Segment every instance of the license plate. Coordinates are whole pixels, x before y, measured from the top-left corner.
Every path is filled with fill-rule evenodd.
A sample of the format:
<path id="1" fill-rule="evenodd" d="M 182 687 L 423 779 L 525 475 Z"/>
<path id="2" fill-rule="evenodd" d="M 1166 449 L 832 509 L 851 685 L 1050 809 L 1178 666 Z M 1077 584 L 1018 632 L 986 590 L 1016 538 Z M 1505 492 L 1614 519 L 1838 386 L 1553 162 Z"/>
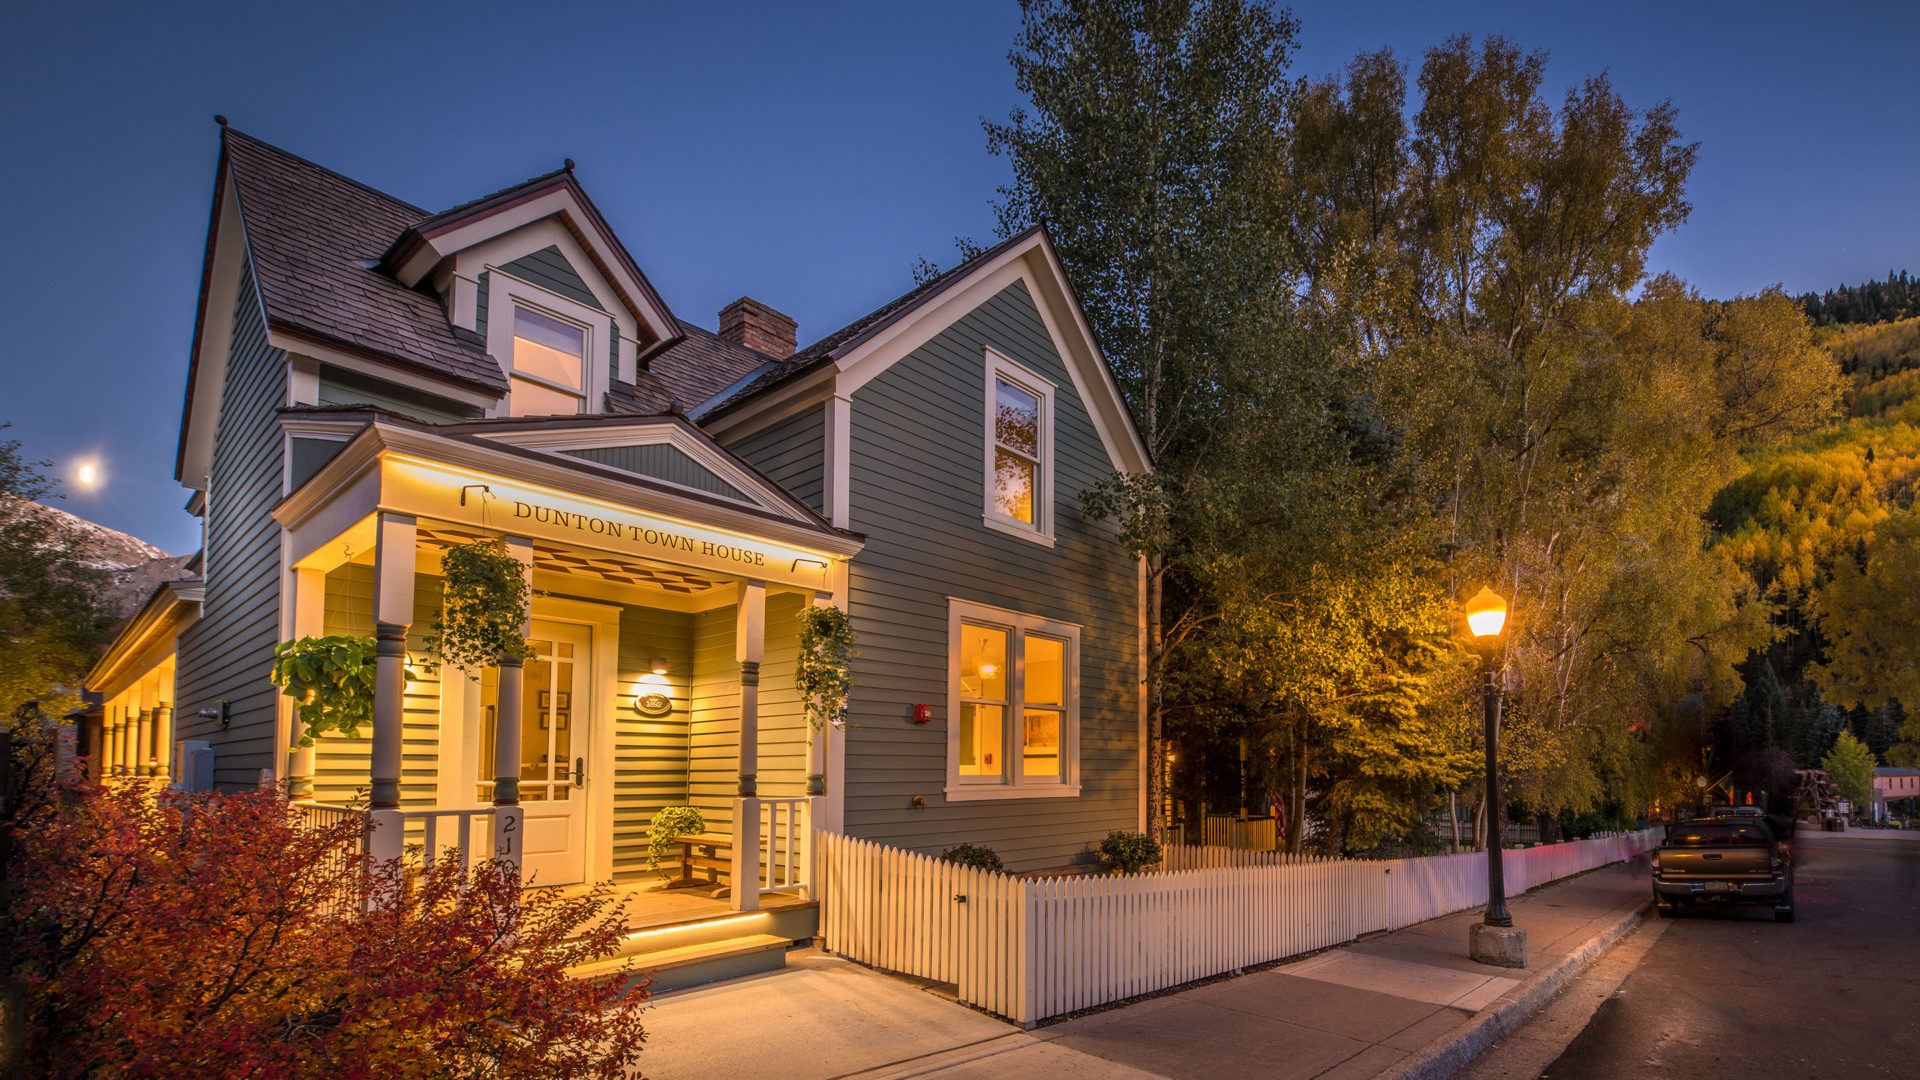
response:
<path id="1" fill-rule="evenodd" d="M 1730 891 L 1731 887 L 1729 883 L 1722 881 L 1710 881 L 1705 884 L 1706 891 L 1711 892 L 1723 892 Z"/>

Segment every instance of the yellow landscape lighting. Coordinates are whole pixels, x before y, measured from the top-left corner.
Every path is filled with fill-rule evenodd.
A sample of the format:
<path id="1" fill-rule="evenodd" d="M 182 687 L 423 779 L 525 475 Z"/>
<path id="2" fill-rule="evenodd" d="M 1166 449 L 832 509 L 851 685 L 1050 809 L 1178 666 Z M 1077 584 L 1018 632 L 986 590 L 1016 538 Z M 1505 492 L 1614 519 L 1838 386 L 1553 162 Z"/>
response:
<path id="1" fill-rule="evenodd" d="M 754 920 L 771 920 L 772 912 L 748 913 L 747 914 L 689 925 L 672 926 L 631 932 L 622 936 L 626 941 L 647 936 L 683 932 L 696 927 L 703 930 L 707 928 L 731 925 Z"/>
<path id="2" fill-rule="evenodd" d="M 1488 587 L 1484 587 L 1466 605 L 1467 619 L 1472 635 L 1477 638 L 1487 638 L 1499 635 L 1503 629 L 1508 608 L 1505 601 Z"/>

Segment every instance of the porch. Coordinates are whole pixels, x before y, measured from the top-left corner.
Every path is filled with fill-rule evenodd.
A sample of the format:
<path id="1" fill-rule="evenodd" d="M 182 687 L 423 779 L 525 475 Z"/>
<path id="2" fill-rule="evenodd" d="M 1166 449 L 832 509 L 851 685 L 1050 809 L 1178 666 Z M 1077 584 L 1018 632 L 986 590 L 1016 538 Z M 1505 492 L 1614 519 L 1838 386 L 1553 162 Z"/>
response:
<path id="1" fill-rule="evenodd" d="M 648 824 L 662 806 L 693 806 L 722 842 L 705 861 L 696 896 L 632 892 L 641 935 L 672 912 L 747 912 L 809 896 L 812 830 L 827 825 L 827 736 L 808 727 L 795 681 L 800 614 L 810 604 L 832 602 L 848 544 L 813 522 L 760 521 L 758 534 L 743 532 L 739 512 L 706 506 L 705 521 L 661 514 L 659 491 L 629 489 L 619 504 L 529 482 L 518 457 L 489 472 L 382 452 L 350 463 L 351 446 L 276 511 L 291 538 L 285 549 L 290 638 L 347 634 L 377 639 L 374 720 L 356 739 L 330 733 L 303 750 L 290 706 L 283 717 L 286 776 L 292 796 L 322 814 L 366 806 L 371 854 L 384 858 L 501 857 L 517 863 L 529 888 L 610 881 L 637 888 L 680 866 L 676 849 L 650 869 Z M 521 567 L 531 591 L 530 657 L 472 673 L 430 664 L 430 643 L 441 608 L 441 559 L 448 548 L 478 539 L 500 539 Z M 792 543 L 796 523 L 824 542 L 814 548 Z M 318 484 L 333 498 L 307 497 Z"/>

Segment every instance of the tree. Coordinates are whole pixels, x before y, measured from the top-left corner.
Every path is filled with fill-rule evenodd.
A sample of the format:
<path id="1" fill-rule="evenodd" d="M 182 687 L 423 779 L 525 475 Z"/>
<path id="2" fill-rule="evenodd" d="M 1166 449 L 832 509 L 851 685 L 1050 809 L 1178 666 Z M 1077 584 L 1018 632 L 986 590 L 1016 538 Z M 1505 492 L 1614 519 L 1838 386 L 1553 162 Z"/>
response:
<path id="1" fill-rule="evenodd" d="M 1833 747 L 1822 760 L 1821 764 L 1836 792 L 1857 808 L 1871 802 L 1876 762 L 1870 750 L 1849 732 L 1843 730 L 1838 736 Z"/>
<path id="2" fill-rule="evenodd" d="M 1150 833 L 1160 832 L 1165 723 L 1164 688 L 1168 625 L 1183 624 L 1184 602 L 1167 616 L 1166 585 L 1184 540 L 1177 521 L 1205 498 L 1190 480 L 1218 423 L 1234 410 L 1237 364 L 1258 365 L 1254 327 L 1268 328 L 1286 284 L 1283 237 L 1253 213 L 1269 191 L 1290 97 L 1286 68 L 1298 24 L 1259 0 L 1145 0 L 1129 3 L 1022 0 L 1022 31 L 1010 56 L 1016 84 L 1032 105 L 985 127 L 990 149 L 1011 159 L 1015 181 L 1001 192 L 1000 231 L 1005 236 L 1034 221 L 1045 221 L 1101 347 L 1115 371 L 1155 462 L 1155 477 L 1119 477 L 1088 500 L 1090 513 L 1121 519 L 1124 536 L 1148 566 Z"/>
<path id="3" fill-rule="evenodd" d="M 40 472 L 52 463 L 24 460 L 18 440 L 0 440 L 0 710 L 10 716 L 24 701 L 39 700 L 50 715 L 57 715 L 77 705 L 81 681 L 109 637 L 114 620 L 105 598 L 110 582 L 105 573 L 89 564 L 91 540 L 36 503 L 55 494 L 55 485 Z"/>
<path id="4" fill-rule="evenodd" d="M 9 1044 L 11 1076 L 70 1078 L 106 1076 L 617 1078 L 635 1067 L 644 1035 L 638 1019 L 645 992 L 625 994 L 619 982 L 569 978 L 567 968 L 612 955 L 622 932 L 617 906 L 605 888 L 570 898 L 542 890 L 523 894 L 514 868 L 491 859 L 465 873 L 455 853 L 416 876 L 365 860 L 358 820 L 310 826 L 278 790 L 189 795 L 130 784 L 113 791 L 83 785 L 46 800 L 21 825 L 0 947 L 13 984 L 28 993 Z"/>

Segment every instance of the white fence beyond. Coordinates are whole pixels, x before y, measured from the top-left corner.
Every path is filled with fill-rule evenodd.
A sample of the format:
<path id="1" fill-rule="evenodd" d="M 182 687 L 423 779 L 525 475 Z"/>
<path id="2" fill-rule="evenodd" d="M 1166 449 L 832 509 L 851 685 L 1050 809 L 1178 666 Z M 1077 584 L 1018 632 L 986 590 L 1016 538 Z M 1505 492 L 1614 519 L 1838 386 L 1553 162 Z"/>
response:
<path id="1" fill-rule="evenodd" d="M 1245 852 L 1184 857 L 1212 865 L 1139 875 L 1028 879 L 964 868 L 911 852 L 825 832 L 818 833 L 822 931 L 827 949 L 878 968 L 956 984 L 960 999 L 1029 1026 L 1042 1019 L 1353 940 L 1366 932 L 1400 927 L 1486 903 L 1484 853 L 1379 861 L 1267 857 L 1252 866 Z M 1648 831 L 1503 852 L 1509 896 L 1574 873 L 1630 858 L 1654 843 Z"/>

